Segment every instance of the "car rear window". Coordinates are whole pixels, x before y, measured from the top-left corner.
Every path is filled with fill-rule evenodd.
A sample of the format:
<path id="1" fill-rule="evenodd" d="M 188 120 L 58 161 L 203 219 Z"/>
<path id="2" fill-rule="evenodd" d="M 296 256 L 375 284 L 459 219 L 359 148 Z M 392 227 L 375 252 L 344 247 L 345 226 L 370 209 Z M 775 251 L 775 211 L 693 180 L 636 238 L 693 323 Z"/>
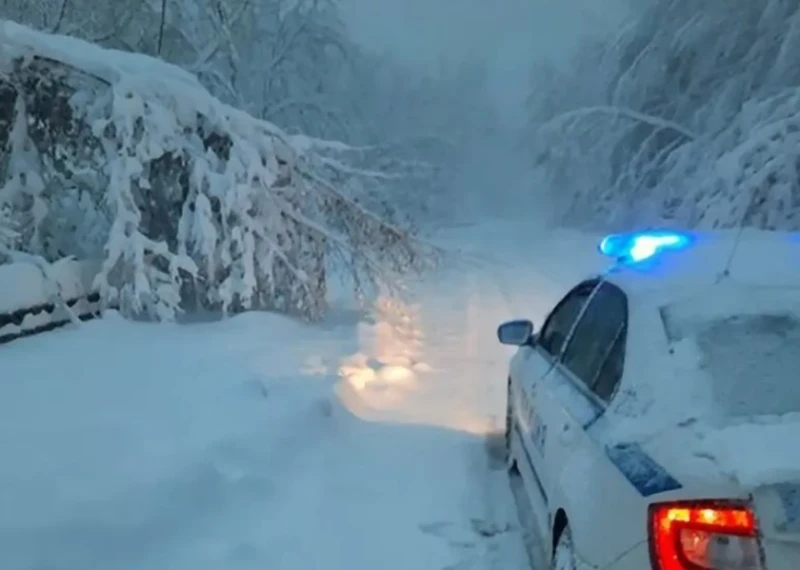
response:
<path id="1" fill-rule="evenodd" d="M 777 312 L 768 314 L 743 314 L 712 318 L 694 319 L 679 326 L 667 326 L 668 335 L 674 340 L 682 338 L 693 338 L 698 349 L 699 365 L 712 384 L 711 395 L 719 412 L 728 417 L 771 415 L 800 412 L 800 315 L 788 312 Z"/>

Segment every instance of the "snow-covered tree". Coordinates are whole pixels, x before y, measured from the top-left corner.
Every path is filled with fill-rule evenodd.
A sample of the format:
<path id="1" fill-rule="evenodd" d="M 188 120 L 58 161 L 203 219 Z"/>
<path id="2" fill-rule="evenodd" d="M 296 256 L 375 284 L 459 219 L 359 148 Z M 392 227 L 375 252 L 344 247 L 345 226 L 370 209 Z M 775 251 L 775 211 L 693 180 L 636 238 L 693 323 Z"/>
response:
<path id="1" fill-rule="evenodd" d="M 345 158 L 351 147 L 304 136 L 294 136 L 215 99 L 186 71 L 145 56 L 103 49 L 75 39 L 38 33 L 10 22 L 2 22 L 0 80 L 0 141 L 5 149 L 1 170 L 0 206 L 11 209 L 24 251 L 51 260 L 66 255 L 101 256 L 105 261 L 97 283 L 107 302 L 119 303 L 127 314 L 170 320 L 182 308 L 206 307 L 233 310 L 255 307 L 270 308 L 315 319 L 325 311 L 327 255 L 342 262 L 361 286 L 377 283 L 396 285 L 406 272 L 422 269 L 431 259 L 431 250 L 386 216 L 373 212 L 348 193 L 347 179 L 379 176 L 348 167 Z"/>
<path id="2" fill-rule="evenodd" d="M 349 39 L 335 0 L 171 0 L 121 2 L 112 0 L 100 6 L 90 0 L 0 0 L 0 16 L 20 21 L 49 32 L 67 33 L 113 48 L 156 56 L 192 72 L 214 96 L 252 115 L 281 126 L 287 132 L 345 141 L 363 149 L 359 155 L 351 154 L 349 164 L 361 170 L 393 172 L 378 182 L 373 178 L 347 176 L 347 184 L 361 199 L 415 217 L 425 214 L 430 220 L 455 215 L 455 206 L 464 204 L 452 192 L 465 160 L 464 154 L 494 121 L 485 90 L 485 73 L 480 64 L 446 65 L 428 74 L 404 68 L 391 58 L 369 54 Z"/>
<path id="3" fill-rule="evenodd" d="M 800 3 L 796 0 L 702 0 L 671 0 L 640 5 L 634 17 L 616 36 L 585 46 L 572 69 L 553 74 L 532 100 L 529 134 L 538 162 L 559 205 L 559 218 L 572 222 L 591 222 L 622 227 L 669 222 L 702 227 L 724 227 L 744 224 L 772 228 L 800 229 L 800 186 L 796 166 L 800 161 L 797 131 L 800 119 L 800 65 L 796 56 L 800 37 Z"/>
<path id="4" fill-rule="evenodd" d="M 178 65 L 197 75 L 212 94 L 259 117 L 279 122 L 281 112 L 298 114 L 297 103 L 305 101 L 309 94 L 334 81 L 341 61 L 350 49 L 333 0 L 134 0 L 130 2 L 111 0 L 100 5 L 91 0 L 0 0 L 0 16 L 30 25 L 43 31 L 77 36 L 107 47 L 148 54 Z M 285 110 L 273 110 L 278 105 Z"/>

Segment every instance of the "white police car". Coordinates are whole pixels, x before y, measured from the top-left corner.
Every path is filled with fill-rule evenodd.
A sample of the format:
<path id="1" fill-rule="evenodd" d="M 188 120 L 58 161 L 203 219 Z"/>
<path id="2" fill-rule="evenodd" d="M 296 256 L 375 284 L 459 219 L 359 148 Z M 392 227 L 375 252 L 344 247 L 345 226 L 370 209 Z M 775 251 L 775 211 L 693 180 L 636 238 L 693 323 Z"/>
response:
<path id="1" fill-rule="evenodd" d="M 607 273 L 579 283 L 556 305 L 537 332 L 529 320 L 508 321 L 497 329 L 503 344 L 520 346 L 509 366 L 506 437 L 509 466 L 521 475 L 550 567 L 560 570 L 800 570 L 800 239 L 796 235 L 753 231 L 686 233 L 658 231 L 609 236 L 600 245 L 601 252 L 615 259 Z"/>

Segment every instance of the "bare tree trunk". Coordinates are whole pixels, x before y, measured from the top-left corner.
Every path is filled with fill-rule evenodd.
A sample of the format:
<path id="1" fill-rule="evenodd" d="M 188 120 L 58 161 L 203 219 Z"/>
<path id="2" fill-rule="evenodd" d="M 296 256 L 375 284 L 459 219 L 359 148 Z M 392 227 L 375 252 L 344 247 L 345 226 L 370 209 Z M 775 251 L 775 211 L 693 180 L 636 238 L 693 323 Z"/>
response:
<path id="1" fill-rule="evenodd" d="M 167 0 L 161 0 L 161 16 L 159 28 L 159 32 L 157 46 L 157 54 L 161 54 L 162 50 L 164 31 L 165 27 L 166 13 L 166 8 Z"/>

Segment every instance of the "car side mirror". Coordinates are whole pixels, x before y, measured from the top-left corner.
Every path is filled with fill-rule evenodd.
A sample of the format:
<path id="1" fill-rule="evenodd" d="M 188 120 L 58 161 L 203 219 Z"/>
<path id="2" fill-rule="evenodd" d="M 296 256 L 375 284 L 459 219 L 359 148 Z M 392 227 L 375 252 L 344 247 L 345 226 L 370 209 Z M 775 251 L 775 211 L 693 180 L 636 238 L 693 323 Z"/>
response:
<path id="1" fill-rule="evenodd" d="M 529 320 L 520 319 L 506 322 L 500 325 L 497 330 L 497 336 L 500 343 L 505 345 L 522 346 L 532 344 L 533 335 L 535 328 L 532 322 Z"/>

